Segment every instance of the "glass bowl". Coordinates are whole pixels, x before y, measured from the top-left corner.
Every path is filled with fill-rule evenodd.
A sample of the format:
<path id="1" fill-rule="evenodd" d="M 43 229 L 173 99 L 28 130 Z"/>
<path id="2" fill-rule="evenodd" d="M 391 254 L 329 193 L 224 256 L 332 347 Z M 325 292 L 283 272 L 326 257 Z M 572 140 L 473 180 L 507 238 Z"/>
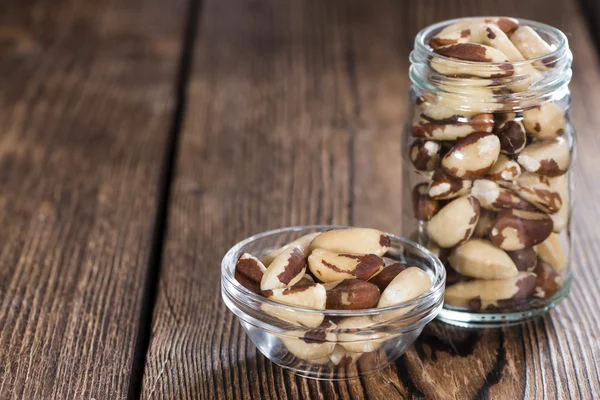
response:
<path id="1" fill-rule="evenodd" d="M 417 338 L 426 324 L 435 318 L 442 307 L 446 272 L 441 262 L 425 248 L 411 241 L 388 233 L 392 244 L 384 258 L 387 265 L 397 262 L 418 267 L 426 272 L 431 279 L 432 285 L 429 290 L 413 300 L 387 307 L 358 310 L 320 310 L 296 307 L 275 302 L 251 292 L 234 279 L 235 266 L 240 254 L 249 253 L 259 258 L 291 241 L 309 233 L 348 227 L 325 225 L 291 227 L 269 231 L 252 236 L 233 246 L 223 258 L 221 286 L 223 299 L 228 308 L 238 317 L 242 326 L 259 351 L 274 363 L 299 375 L 316 379 L 341 380 L 376 372 L 397 360 Z M 309 327 L 288 321 L 308 320 L 322 317 L 324 321 L 320 328 Z"/>

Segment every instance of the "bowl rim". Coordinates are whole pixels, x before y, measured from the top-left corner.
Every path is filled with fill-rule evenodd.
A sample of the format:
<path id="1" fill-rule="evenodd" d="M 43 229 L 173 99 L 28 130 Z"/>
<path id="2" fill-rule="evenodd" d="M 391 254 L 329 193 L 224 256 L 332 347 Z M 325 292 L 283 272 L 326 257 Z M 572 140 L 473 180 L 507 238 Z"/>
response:
<path id="1" fill-rule="evenodd" d="M 349 317 L 354 316 L 372 316 L 413 306 L 434 304 L 443 293 L 446 277 L 446 271 L 444 266 L 437 256 L 423 246 L 406 238 L 382 231 L 392 239 L 401 243 L 415 248 L 426 255 L 431 269 L 434 274 L 431 287 L 424 293 L 410 300 L 385 307 L 354 310 L 333 310 L 299 307 L 281 303 L 270 300 L 251 291 L 243 286 L 234 278 L 233 274 L 237 260 L 235 256 L 242 248 L 255 241 L 272 235 L 305 230 L 321 230 L 353 228 L 355 226 L 335 225 L 298 225 L 266 231 L 253 235 L 237 243 L 228 250 L 221 262 L 221 269 L 222 287 L 226 281 L 235 291 L 235 297 L 243 296 L 258 303 L 263 304 L 283 310 L 301 313 L 317 313 L 329 316 Z M 412 312 L 407 312 L 401 319 L 414 316 Z"/>

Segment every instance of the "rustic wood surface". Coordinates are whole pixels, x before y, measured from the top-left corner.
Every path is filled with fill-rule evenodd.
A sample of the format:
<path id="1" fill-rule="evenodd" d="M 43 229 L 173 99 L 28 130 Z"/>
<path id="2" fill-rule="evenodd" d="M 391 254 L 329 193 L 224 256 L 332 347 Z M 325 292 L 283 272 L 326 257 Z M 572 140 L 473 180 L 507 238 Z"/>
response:
<path id="1" fill-rule="evenodd" d="M 0 259 L 0 399 L 142 398 L 191 399 L 350 399 L 595 398 L 600 391 L 600 275 L 599 182 L 596 159 L 600 149 L 595 127 L 600 123 L 600 62 L 588 23 L 598 9 L 591 0 L 583 0 L 585 16 L 575 0 L 505 0 L 501 2 L 452 0 L 330 0 L 181 0 L 59 1 L 8 0 L 0 4 Z M 434 321 L 399 362 L 376 375 L 345 382 L 322 382 L 300 378 L 272 364 L 258 352 L 220 298 L 220 260 L 230 246 L 253 233 L 284 226 L 319 223 L 363 225 L 398 233 L 401 216 L 401 135 L 407 109 L 408 57 L 416 31 L 438 20 L 471 15 L 509 15 L 534 19 L 557 26 L 568 33 L 575 59 L 572 104 L 579 144 L 574 285 L 571 297 L 545 317 L 517 327 L 481 331 L 458 329 Z"/>
<path id="2" fill-rule="evenodd" d="M 177 78 L 185 2 L 162 0 L 78 1 L 64 0 L 44 2 L 25 0 L 8 0 L 0 4 L 0 278 L 0 399 L 125 399 L 132 384 L 133 370 L 144 360 L 134 356 L 141 317 L 147 301 L 143 300 L 162 181 L 161 175 L 175 107 L 174 85 Z"/>
<path id="3" fill-rule="evenodd" d="M 600 195 L 593 155 L 600 150 L 594 127 L 598 126 L 600 93 L 589 88 L 600 88 L 600 69 L 595 50 L 577 5 L 568 1 L 504 1 L 500 2 L 430 1 L 284 1 L 205 0 L 198 28 L 184 124 L 180 140 L 164 254 L 143 383 L 143 398 L 261 399 L 286 398 L 424 398 L 435 399 L 592 398 L 600 389 L 597 309 L 600 304 L 598 260 L 599 231 L 594 225 L 600 215 L 595 199 Z M 461 330 L 434 322 L 400 361 L 380 374 L 347 382 L 321 382 L 300 378 L 272 364 L 256 350 L 219 297 L 219 261 L 227 249 L 239 239 L 264 230 L 296 224 L 333 223 L 373 226 L 395 232 L 400 220 L 400 139 L 406 108 L 408 53 L 417 30 L 431 23 L 453 17 L 484 14 L 521 16 L 553 24 L 569 33 L 576 62 L 573 83 L 573 114 L 580 136 L 576 264 L 577 271 L 572 296 L 548 316 L 520 327 L 482 331 Z"/>

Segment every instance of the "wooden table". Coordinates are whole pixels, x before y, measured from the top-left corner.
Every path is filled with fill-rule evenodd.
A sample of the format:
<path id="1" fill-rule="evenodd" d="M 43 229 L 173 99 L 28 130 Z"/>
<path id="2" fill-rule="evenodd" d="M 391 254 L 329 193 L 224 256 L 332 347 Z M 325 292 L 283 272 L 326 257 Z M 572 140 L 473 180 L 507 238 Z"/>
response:
<path id="1" fill-rule="evenodd" d="M 49 1 L 7 0 L 0 5 L 0 372 L 0 399 L 115 399 L 124 397 L 206 399 L 426 398 L 433 399 L 597 398 L 600 390 L 600 222 L 598 156 L 600 152 L 600 63 L 593 39 L 597 26 L 586 22 L 600 15 L 592 1 L 552 0 L 446 1 L 190 0 Z M 572 115 L 579 132 L 575 265 L 573 295 L 547 316 L 518 327 L 480 331 L 455 329 L 434 321 L 398 363 L 376 375 L 348 382 L 324 382 L 302 379 L 275 366 L 258 353 L 221 300 L 219 262 L 230 245 L 254 233 L 283 226 L 318 223 L 372 226 L 399 232 L 401 184 L 400 142 L 409 85 L 407 57 L 418 29 L 446 18 L 483 14 L 520 16 L 552 24 L 568 33 L 574 55 Z"/>

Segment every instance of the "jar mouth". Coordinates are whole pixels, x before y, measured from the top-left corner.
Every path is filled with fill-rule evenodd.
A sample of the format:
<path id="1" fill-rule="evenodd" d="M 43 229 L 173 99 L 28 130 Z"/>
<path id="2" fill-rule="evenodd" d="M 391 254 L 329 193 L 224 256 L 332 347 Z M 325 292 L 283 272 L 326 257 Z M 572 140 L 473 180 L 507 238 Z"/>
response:
<path id="1" fill-rule="evenodd" d="M 400 317 L 394 318 L 393 322 L 404 321 L 414 321 L 415 323 L 431 314 L 443 298 L 446 272 L 444 267 L 439 259 L 423 246 L 401 237 L 388 233 L 392 243 L 392 247 L 402 251 L 404 246 L 414 249 L 427 257 L 424 261 L 429 269 L 432 285 L 425 293 L 411 300 L 385 307 L 354 310 L 325 310 L 288 305 L 270 300 L 251 291 L 240 284 L 234 277 L 235 263 L 248 245 L 261 239 L 271 236 L 296 232 L 305 234 L 309 231 L 323 231 L 331 229 L 339 229 L 348 228 L 348 226 L 319 225 L 289 227 L 265 232 L 250 237 L 236 244 L 227 252 L 222 261 L 221 267 L 222 281 L 222 294 L 225 300 L 247 305 L 252 303 L 258 306 L 256 311 L 268 316 L 259 306 L 266 305 L 272 309 L 302 314 L 321 314 L 327 317 L 341 317 L 374 316 L 388 312 L 412 308 Z M 255 315 L 253 319 L 260 321 L 263 317 Z M 281 325 L 291 325 L 287 322 L 281 321 Z M 302 329 L 310 329 L 303 326 Z"/>
<path id="2" fill-rule="evenodd" d="M 542 32 L 546 40 L 552 39 L 548 44 L 554 48 L 552 52 L 546 55 L 531 59 L 521 61 L 509 62 L 479 62 L 459 60 L 436 53 L 432 49 L 428 44 L 430 39 L 437 33 L 445 27 L 458 22 L 472 20 L 477 20 L 495 18 L 488 16 L 460 18 L 440 22 L 426 27 L 419 31 L 414 42 L 414 50 L 422 54 L 427 57 L 434 57 L 443 59 L 449 61 L 463 63 L 467 65 L 495 66 L 502 65 L 510 65 L 515 66 L 531 64 L 537 62 L 542 62 L 547 59 L 559 60 L 563 58 L 568 50 L 568 40 L 565 34 L 555 27 L 535 21 L 517 18 L 521 26 L 529 26 L 539 33 Z"/>
<path id="3" fill-rule="evenodd" d="M 440 22 L 422 29 L 416 36 L 413 50 L 410 55 L 411 65 L 409 71 L 410 78 L 414 85 L 433 102 L 439 96 L 458 111 L 469 112 L 517 112 L 537 105 L 541 102 L 552 101 L 562 98 L 567 94 L 572 72 L 571 67 L 572 57 L 565 34 L 556 28 L 537 22 L 524 19 L 518 19 L 520 25 L 532 27 L 553 49 L 551 53 L 532 59 L 510 62 L 484 62 L 460 60 L 436 53 L 429 45 L 429 40 L 448 25 L 463 21 L 488 19 L 494 17 L 469 17 Z"/>

